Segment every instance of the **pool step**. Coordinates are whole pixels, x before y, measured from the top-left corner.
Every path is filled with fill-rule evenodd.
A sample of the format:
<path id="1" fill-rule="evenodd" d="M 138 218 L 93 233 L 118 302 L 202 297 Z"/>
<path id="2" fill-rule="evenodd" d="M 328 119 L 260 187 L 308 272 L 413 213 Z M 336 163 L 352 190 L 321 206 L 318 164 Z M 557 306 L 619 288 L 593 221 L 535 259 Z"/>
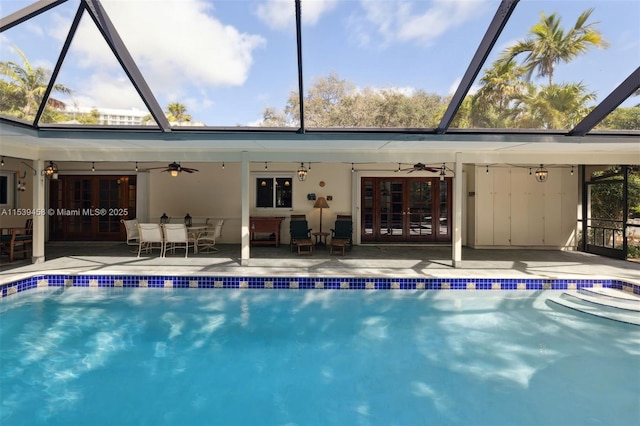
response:
<path id="1" fill-rule="evenodd" d="M 614 311 L 621 310 L 640 312 L 640 299 L 636 300 L 616 297 L 612 297 L 608 294 L 602 294 L 585 292 L 577 291 L 579 292 L 563 293 L 563 297 L 568 298 L 580 299 L 581 302 L 586 302 L 587 304 L 591 304 L 603 306 L 605 309 Z"/>
<path id="2" fill-rule="evenodd" d="M 597 316 L 603 318 L 640 326 L 640 301 L 630 300 L 620 300 L 604 295 L 595 295 L 593 296 L 578 292 L 563 293 L 558 296 L 553 296 L 546 300 L 550 303 L 561 306 L 587 314 Z"/>
<path id="3" fill-rule="evenodd" d="M 578 291 L 581 293 L 592 295 L 596 295 L 608 298 L 617 299 L 628 300 L 635 301 L 640 303 L 640 295 L 629 292 L 616 289 L 603 287 L 599 288 L 589 287 L 591 288 L 583 288 Z"/>

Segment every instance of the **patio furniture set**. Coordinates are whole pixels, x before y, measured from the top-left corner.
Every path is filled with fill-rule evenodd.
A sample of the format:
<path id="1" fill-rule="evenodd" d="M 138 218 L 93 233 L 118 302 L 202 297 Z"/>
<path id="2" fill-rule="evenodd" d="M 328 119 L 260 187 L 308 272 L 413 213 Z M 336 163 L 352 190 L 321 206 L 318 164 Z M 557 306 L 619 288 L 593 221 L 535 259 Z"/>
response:
<path id="1" fill-rule="evenodd" d="M 167 252 L 173 252 L 177 249 L 184 249 L 186 258 L 191 247 L 196 255 L 201 252 L 217 252 L 216 241 L 222 234 L 224 219 L 218 220 L 215 224 L 207 222 L 201 225 L 195 224 L 188 226 L 184 223 L 139 223 L 137 219 L 121 220 L 125 227 L 127 236 L 126 244 L 137 246 L 137 257 L 143 252 L 149 252 L 155 249 L 160 249 L 160 257 L 166 257 Z"/>
<path id="2" fill-rule="evenodd" d="M 351 215 L 338 215 L 334 226 L 331 230 L 331 234 L 326 232 L 310 232 L 313 230 L 308 227 L 308 223 L 305 215 L 291 215 L 290 222 L 290 250 L 292 251 L 296 248 L 298 254 L 304 254 L 313 255 L 313 247 L 329 247 L 329 254 L 339 253 L 345 255 L 345 249 L 352 247 L 352 219 Z M 330 234 L 331 238 L 327 245 L 326 239 Z M 315 243 L 312 239 L 311 236 L 315 237 Z"/>

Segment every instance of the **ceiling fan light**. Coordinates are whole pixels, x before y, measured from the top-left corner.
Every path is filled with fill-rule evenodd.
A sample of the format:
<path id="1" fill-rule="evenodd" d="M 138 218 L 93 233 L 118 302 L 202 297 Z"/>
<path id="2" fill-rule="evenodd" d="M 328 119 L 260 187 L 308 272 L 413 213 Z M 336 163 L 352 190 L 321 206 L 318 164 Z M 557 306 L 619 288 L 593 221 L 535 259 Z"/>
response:
<path id="1" fill-rule="evenodd" d="M 170 174 L 172 177 L 176 177 L 178 176 L 180 171 L 177 169 L 172 169 L 171 171 L 170 169 Z"/>

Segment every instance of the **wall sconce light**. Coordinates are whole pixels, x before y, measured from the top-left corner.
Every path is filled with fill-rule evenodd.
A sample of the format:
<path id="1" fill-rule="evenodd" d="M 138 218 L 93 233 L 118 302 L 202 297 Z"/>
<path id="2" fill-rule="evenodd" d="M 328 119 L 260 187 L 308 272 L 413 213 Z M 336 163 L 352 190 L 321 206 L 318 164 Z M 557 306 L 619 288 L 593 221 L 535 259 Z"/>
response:
<path id="1" fill-rule="evenodd" d="M 57 164 L 56 164 L 51 161 L 49 161 L 49 164 L 42 172 L 43 175 L 50 179 L 57 180 L 58 178 L 58 172 L 59 172 Z"/>
<path id="2" fill-rule="evenodd" d="M 96 168 L 95 170 L 95 162 L 92 162 L 92 169 L 91 167 L 92 172 L 95 172 Z"/>
<path id="3" fill-rule="evenodd" d="M 187 213 L 184 219 L 186 227 L 191 227 L 192 225 L 192 218 L 189 213 Z"/>
<path id="4" fill-rule="evenodd" d="M 541 164 L 539 168 L 536 169 L 535 174 L 536 181 L 540 182 L 542 183 L 546 181 L 548 177 L 548 170 L 544 168 L 542 164 Z"/>
<path id="5" fill-rule="evenodd" d="M 0 166 L 4 167 L 5 163 L 4 161 L 4 157 L 3 155 L 0 159 Z"/>
<path id="6" fill-rule="evenodd" d="M 305 181 L 308 173 L 308 171 L 305 167 L 303 163 L 301 161 L 301 164 L 297 171 L 298 179 L 301 181 Z"/>
<path id="7" fill-rule="evenodd" d="M 444 181 L 446 176 L 446 167 L 444 162 L 442 166 L 441 165 L 440 175 L 439 173 L 440 179 L 440 181 Z"/>
<path id="8" fill-rule="evenodd" d="M 570 173 L 572 177 L 574 174 L 574 167 L 572 164 L 571 169 Z"/>
<path id="9" fill-rule="evenodd" d="M 136 160 L 135 165 L 135 172 L 138 172 L 139 170 L 138 163 Z"/>

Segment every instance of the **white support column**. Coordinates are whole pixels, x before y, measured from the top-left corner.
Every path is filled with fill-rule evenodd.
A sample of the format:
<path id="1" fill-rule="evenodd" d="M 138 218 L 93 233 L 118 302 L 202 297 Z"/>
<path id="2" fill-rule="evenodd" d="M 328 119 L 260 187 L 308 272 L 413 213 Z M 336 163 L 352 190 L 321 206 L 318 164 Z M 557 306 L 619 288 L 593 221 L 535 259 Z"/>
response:
<path id="1" fill-rule="evenodd" d="M 45 222 L 52 213 L 46 210 L 45 201 L 45 177 L 41 174 L 44 167 L 44 161 L 40 160 L 33 160 L 33 167 L 35 171 L 33 189 L 33 201 L 32 199 L 33 208 L 36 213 L 33 217 L 33 226 L 32 259 L 32 263 L 41 263 L 45 261 Z"/>
<path id="2" fill-rule="evenodd" d="M 149 205 L 150 207 L 150 176 L 149 172 L 136 172 L 136 218 L 141 222 L 157 222 L 158 218 L 150 218 Z M 134 218 L 130 217 L 128 218 L 132 219 Z"/>
<path id="3" fill-rule="evenodd" d="M 454 181 L 453 196 L 453 222 L 452 227 L 453 231 L 452 240 L 452 263 L 454 267 L 461 266 L 462 258 L 462 219 L 463 197 L 463 177 L 462 163 L 460 157 L 460 153 L 456 153 L 456 159 L 454 165 L 454 171 L 455 175 L 453 181 Z"/>
<path id="4" fill-rule="evenodd" d="M 250 234 L 249 230 L 250 222 L 250 195 L 249 180 L 250 176 L 249 155 L 246 151 L 242 152 L 241 167 L 241 191 L 242 195 L 241 206 L 241 265 L 246 266 L 249 264 L 250 256 Z"/>

